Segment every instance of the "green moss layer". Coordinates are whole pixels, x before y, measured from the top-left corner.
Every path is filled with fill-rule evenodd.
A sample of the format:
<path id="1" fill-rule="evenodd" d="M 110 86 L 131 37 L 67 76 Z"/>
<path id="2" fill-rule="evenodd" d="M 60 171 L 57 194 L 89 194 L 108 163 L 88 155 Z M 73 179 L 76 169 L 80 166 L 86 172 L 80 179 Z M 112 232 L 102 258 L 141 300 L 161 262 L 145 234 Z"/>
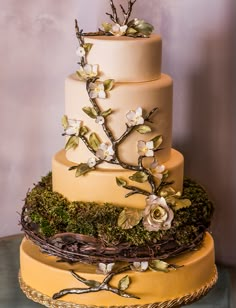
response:
<path id="1" fill-rule="evenodd" d="M 70 202 L 60 194 L 52 191 L 52 177 L 50 172 L 47 176 L 43 177 L 39 183 L 29 192 L 26 198 L 27 220 L 39 235 L 46 239 L 59 233 L 70 232 L 93 236 L 100 239 L 108 245 L 115 245 L 123 242 L 138 246 L 157 243 L 160 241 L 172 239 L 181 246 L 184 245 L 190 245 L 193 240 L 205 229 L 209 227 L 213 212 L 213 205 L 202 187 L 191 179 L 185 179 L 184 186 L 183 197 L 191 200 L 192 204 L 190 207 L 180 209 L 176 211 L 171 229 L 165 231 L 149 232 L 144 229 L 142 223 L 129 230 L 123 230 L 117 226 L 118 217 L 123 208 L 112 204 L 99 204 L 92 202 Z"/>

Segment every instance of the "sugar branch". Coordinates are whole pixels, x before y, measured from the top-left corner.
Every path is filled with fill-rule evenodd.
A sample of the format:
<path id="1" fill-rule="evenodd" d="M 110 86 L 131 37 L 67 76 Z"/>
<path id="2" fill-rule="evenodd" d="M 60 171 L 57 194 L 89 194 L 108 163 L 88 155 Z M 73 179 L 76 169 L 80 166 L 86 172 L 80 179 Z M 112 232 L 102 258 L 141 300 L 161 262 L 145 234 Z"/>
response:
<path id="1" fill-rule="evenodd" d="M 97 281 L 93 280 L 87 280 L 77 274 L 73 271 L 71 271 L 71 274 L 79 281 L 86 285 L 89 288 L 70 288 L 64 289 L 53 295 L 53 300 L 58 299 L 66 295 L 71 294 L 81 294 L 97 292 L 102 291 L 106 291 L 111 292 L 125 298 L 134 298 L 138 299 L 140 298 L 136 296 L 128 293 L 118 288 L 113 287 L 109 284 L 113 277 L 116 275 L 126 271 L 130 270 L 130 266 L 127 266 L 116 271 L 109 273 L 101 283 Z"/>

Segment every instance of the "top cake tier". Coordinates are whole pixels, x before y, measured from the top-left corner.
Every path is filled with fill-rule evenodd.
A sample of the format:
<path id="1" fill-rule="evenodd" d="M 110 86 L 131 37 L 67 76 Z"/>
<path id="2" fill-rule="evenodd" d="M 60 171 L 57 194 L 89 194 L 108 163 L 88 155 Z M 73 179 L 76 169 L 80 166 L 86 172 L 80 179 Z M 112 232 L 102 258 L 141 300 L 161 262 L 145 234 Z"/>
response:
<path id="1" fill-rule="evenodd" d="M 90 64 L 99 64 L 100 79 L 105 80 L 110 78 L 115 80 L 117 82 L 141 82 L 159 79 L 161 74 L 161 64 L 162 44 L 161 37 L 155 34 L 148 38 L 134 38 L 123 36 L 118 38 L 114 36 L 107 36 L 85 37 L 85 42 L 93 44 L 92 48 L 88 54 L 87 59 Z"/>

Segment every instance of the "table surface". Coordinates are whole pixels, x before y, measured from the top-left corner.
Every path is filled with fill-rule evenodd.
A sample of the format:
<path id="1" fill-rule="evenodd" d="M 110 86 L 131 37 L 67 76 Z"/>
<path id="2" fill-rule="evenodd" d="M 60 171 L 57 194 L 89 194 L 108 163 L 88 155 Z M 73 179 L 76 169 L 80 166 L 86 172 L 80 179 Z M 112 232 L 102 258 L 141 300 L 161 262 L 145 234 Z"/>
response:
<path id="1" fill-rule="evenodd" d="M 0 239 L 0 308 L 25 308 L 42 307 L 41 305 L 28 300 L 21 290 L 18 283 L 19 259 L 19 246 L 22 239 L 22 235 L 20 235 Z M 196 303 L 184 307 L 199 308 L 230 308 L 230 280 L 229 273 L 227 269 L 223 267 L 218 267 L 219 275 L 219 279 L 217 284 L 208 294 L 208 295 Z"/>

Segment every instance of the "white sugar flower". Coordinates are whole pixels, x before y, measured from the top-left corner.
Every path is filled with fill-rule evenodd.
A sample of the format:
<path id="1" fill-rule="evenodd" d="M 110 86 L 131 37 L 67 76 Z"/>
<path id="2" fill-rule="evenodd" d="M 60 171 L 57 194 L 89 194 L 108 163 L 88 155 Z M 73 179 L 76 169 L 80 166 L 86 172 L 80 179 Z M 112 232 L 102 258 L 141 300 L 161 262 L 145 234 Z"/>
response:
<path id="1" fill-rule="evenodd" d="M 104 124 L 105 120 L 104 117 L 100 116 L 97 116 L 96 120 L 95 121 L 96 123 L 100 125 Z"/>
<path id="2" fill-rule="evenodd" d="M 146 230 L 151 231 L 166 230 L 171 228 L 171 223 L 174 217 L 174 214 L 171 208 L 167 205 L 166 201 L 163 197 L 159 197 L 155 195 L 150 195 L 146 200 L 147 205 L 144 211 L 143 225 Z"/>
<path id="3" fill-rule="evenodd" d="M 129 127 L 139 125 L 144 124 L 144 119 L 142 115 L 142 109 L 143 108 L 139 107 L 135 110 L 133 110 L 129 111 L 126 115 L 127 120 L 128 118 L 128 122 L 127 124 Z"/>
<path id="4" fill-rule="evenodd" d="M 82 123 L 82 121 L 73 119 L 68 119 L 68 126 L 65 130 L 65 133 L 68 135 L 72 135 L 79 136 L 80 130 Z"/>
<path id="5" fill-rule="evenodd" d="M 87 162 L 87 165 L 91 168 L 93 168 L 96 164 L 97 162 L 95 157 L 91 157 L 93 158 L 89 158 Z"/>
<path id="6" fill-rule="evenodd" d="M 82 79 L 83 77 L 83 79 L 96 77 L 98 74 L 98 65 L 94 65 L 86 64 L 84 67 L 80 65 L 78 71 L 77 69 L 77 73 Z"/>
<path id="7" fill-rule="evenodd" d="M 140 156 L 153 157 L 154 155 L 154 145 L 153 141 L 146 142 L 144 141 L 138 141 L 138 153 Z"/>
<path id="8" fill-rule="evenodd" d="M 76 55 L 80 57 L 80 58 L 84 57 L 86 53 L 84 48 L 80 46 L 76 49 Z"/>
<path id="9" fill-rule="evenodd" d="M 98 266 L 97 272 L 100 273 L 104 274 L 105 275 L 109 274 L 112 270 L 115 264 L 116 263 L 111 263 L 107 264 L 103 263 L 99 263 Z"/>
<path id="10" fill-rule="evenodd" d="M 114 24 L 109 32 L 115 36 L 121 36 L 125 35 L 128 28 L 128 26 L 127 25 L 121 26 L 118 24 Z"/>
<path id="11" fill-rule="evenodd" d="M 99 146 L 97 152 L 96 150 L 96 155 L 99 159 L 103 160 L 110 161 L 113 159 L 114 151 L 112 147 L 113 146 L 105 143 L 101 143 Z"/>
<path id="12" fill-rule="evenodd" d="M 133 264 L 131 266 L 134 271 L 136 271 L 143 272 L 147 270 L 149 266 L 149 262 L 148 261 L 144 261 L 142 262 L 133 262 Z"/>
<path id="13" fill-rule="evenodd" d="M 157 160 L 153 159 L 155 160 L 150 164 L 150 171 L 154 177 L 158 178 L 160 181 L 163 177 L 163 172 L 165 171 L 165 167 L 164 165 L 160 165 Z"/>
<path id="14" fill-rule="evenodd" d="M 105 90 L 104 85 L 103 83 L 90 83 L 89 86 L 89 94 L 90 98 L 94 99 L 97 98 L 105 99 L 106 98 L 106 94 Z"/>

